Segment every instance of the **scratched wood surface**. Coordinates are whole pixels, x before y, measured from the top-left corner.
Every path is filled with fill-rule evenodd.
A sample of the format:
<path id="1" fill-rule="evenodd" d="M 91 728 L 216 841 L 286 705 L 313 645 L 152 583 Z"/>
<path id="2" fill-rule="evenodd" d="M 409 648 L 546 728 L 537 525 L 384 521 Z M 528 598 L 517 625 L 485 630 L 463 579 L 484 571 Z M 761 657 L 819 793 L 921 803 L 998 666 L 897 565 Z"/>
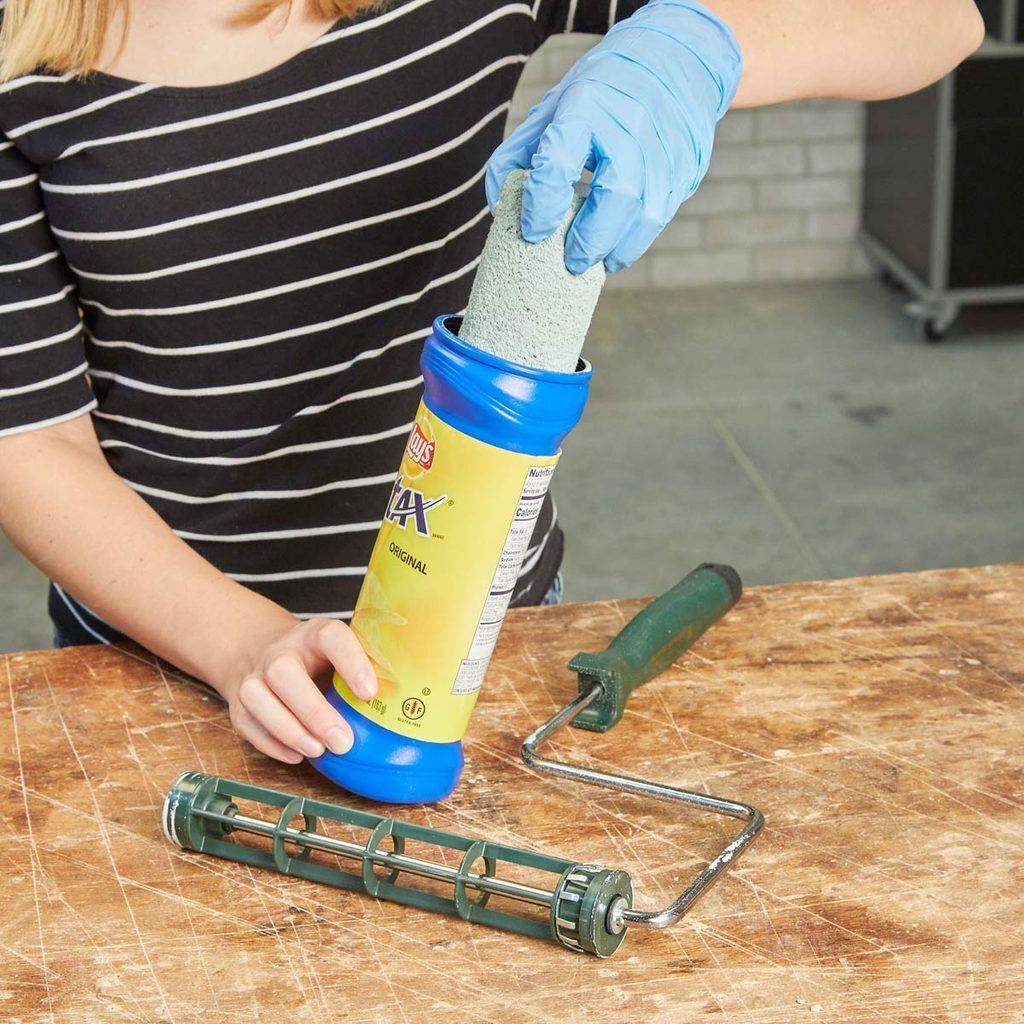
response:
<path id="1" fill-rule="evenodd" d="M 605 737 L 571 730 L 556 749 L 567 758 L 750 801 L 764 810 L 768 827 L 743 860 L 678 926 L 662 933 L 633 930 L 615 958 L 602 961 L 531 940 L 179 850 L 160 833 L 159 810 L 166 789 L 181 771 L 195 768 L 358 806 L 311 771 L 273 763 L 236 739 L 221 705 L 140 651 L 93 648 L 0 657 L 0 855 L 3 901 L 0 929 L 0 1020 L 231 1022 L 615 1021 L 860 1022 L 1012 1022 L 1024 1019 L 1024 565 L 756 588 L 678 664 L 635 696 L 621 724 Z M 625 600 L 511 614 L 471 729 L 464 782 L 453 798 L 403 815 L 436 827 L 630 870 L 643 908 L 667 904 L 697 866 L 721 845 L 730 823 L 532 774 L 518 759 L 519 739 L 575 692 L 563 665 L 576 650 L 600 647 L 642 604 Z"/>

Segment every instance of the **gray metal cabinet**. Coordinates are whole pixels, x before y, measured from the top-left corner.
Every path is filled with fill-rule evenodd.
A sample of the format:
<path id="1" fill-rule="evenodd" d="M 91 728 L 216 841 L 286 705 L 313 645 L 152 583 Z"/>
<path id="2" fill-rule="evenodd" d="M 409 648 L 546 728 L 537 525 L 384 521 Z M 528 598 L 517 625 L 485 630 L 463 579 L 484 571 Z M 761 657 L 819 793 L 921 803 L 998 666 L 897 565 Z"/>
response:
<path id="1" fill-rule="evenodd" d="M 921 323 L 926 336 L 934 341 L 946 334 L 962 305 L 1024 301 L 1024 46 L 987 42 L 980 51 L 943 80 L 917 94 L 868 105 L 861 239 L 867 251 L 887 276 L 902 284 L 913 297 L 906 310 Z"/>

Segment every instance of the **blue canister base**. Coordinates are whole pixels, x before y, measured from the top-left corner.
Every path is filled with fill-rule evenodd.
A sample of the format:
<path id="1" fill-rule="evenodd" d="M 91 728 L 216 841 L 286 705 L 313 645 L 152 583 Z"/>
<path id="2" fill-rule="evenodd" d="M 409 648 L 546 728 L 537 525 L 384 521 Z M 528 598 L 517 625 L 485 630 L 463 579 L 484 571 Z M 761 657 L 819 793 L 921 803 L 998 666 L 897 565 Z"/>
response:
<path id="1" fill-rule="evenodd" d="M 582 416 L 592 374 L 591 366 L 582 358 L 575 373 L 564 373 L 521 366 L 480 350 L 457 337 L 462 318 L 454 315 L 437 316 L 421 357 L 425 403 L 434 414 L 460 432 L 488 444 L 521 454 L 548 456 L 556 453 L 565 437 Z M 342 756 L 327 752 L 309 763 L 339 786 L 373 800 L 394 803 L 431 803 L 447 797 L 457 786 L 464 762 L 461 742 L 436 743 L 410 738 L 380 726 L 350 706 L 331 685 L 326 698 L 350 725 L 354 735 L 353 748 Z"/>
<path id="2" fill-rule="evenodd" d="M 461 741 L 433 743 L 406 737 L 378 725 L 350 706 L 331 684 L 326 694 L 327 700 L 351 726 L 354 737 L 353 747 L 346 754 L 338 755 L 328 751 L 319 757 L 308 759 L 314 767 L 333 782 L 354 793 L 376 801 L 396 803 L 433 803 L 446 797 L 456 788 L 464 763 Z"/>

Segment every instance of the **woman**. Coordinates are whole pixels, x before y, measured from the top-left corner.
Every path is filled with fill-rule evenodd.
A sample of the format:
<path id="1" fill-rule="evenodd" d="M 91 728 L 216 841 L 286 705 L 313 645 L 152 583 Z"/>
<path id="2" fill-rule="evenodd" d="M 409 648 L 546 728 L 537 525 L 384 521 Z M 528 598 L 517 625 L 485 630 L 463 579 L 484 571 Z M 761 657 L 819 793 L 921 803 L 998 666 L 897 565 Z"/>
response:
<path id="1" fill-rule="evenodd" d="M 346 625 L 419 396 L 418 353 L 434 315 L 463 308 L 487 227 L 484 182 L 491 201 L 511 167 L 533 167 L 524 206 L 524 236 L 539 241 L 559 222 L 583 167 L 594 171 L 593 190 L 566 243 L 566 264 L 576 273 L 600 259 L 613 271 L 636 260 L 699 182 L 708 163 L 715 123 L 728 108 L 816 96 L 879 98 L 922 87 L 957 64 L 981 39 L 980 19 L 971 0 L 713 0 L 708 7 L 686 0 L 408 0 L 387 4 L 340 0 L 129 0 L 7 0 L 0 46 L 0 265 L 0 526 L 54 582 L 50 604 L 59 643 L 105 642 L 126 634 L 216 688 L 228 702 L 234 727 L 260 750 L 287 762 L 349 748 L 352 734 L 312 681 L 333 666 L 367 698 L 376 690 L 373 668 Z M 510 98 L 525 59 L 554 31 L 602 32 L 619 22 L 499 147 Z M 549 505 L 537 528 L 515 598 L 518 604 L 541 602 L 556 578 L 563 542 Z"/>

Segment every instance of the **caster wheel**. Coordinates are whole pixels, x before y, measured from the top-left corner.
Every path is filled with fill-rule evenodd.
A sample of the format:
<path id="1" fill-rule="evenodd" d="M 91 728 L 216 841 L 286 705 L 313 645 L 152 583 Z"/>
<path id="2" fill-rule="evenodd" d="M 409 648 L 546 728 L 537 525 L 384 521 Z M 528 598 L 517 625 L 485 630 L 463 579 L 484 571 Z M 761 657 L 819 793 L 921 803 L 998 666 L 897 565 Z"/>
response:
<path id="1" fill-rule="evenodd" d="M 929 319 L 922 322 L 921 329 L 925 341 L 931 344 L 936 344 L 944 340 L 947 336 L 950 328 L 950 324 L 946 324 L 934 319 Z"/>
<path id="2" fill-rule="evenodd" d="M 904 308 L 905 313 L 916 321 L 920 335 L 926 342 L 934 344 L 946 338 L 956 319 L 959 312 L 959 306 L 951 301 L 937 302 L 919 300 L 907 304 Z"/>

